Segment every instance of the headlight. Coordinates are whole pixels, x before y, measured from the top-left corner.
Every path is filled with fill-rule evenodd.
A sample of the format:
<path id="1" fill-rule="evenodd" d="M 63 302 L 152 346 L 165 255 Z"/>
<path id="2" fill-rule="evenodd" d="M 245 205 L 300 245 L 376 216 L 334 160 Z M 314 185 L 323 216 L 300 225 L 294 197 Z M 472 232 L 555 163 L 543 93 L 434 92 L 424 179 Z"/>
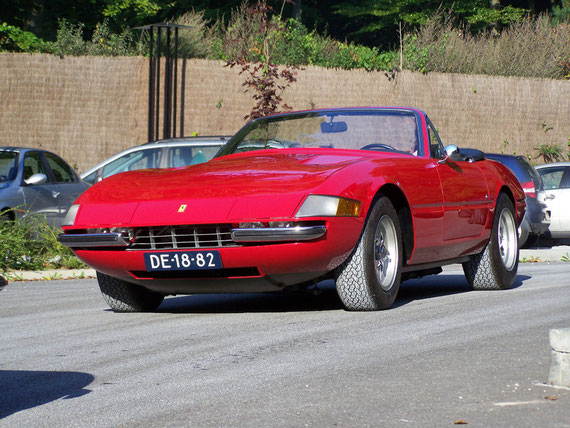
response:
<path id="1" fill-rule="evenodd" d="M 65 226 L 73 226 L 75 221 L 76 216 L 80 205 L 76 204 L 77 205 L 72 205 L 69 209 L 63 221 L 62 225 Z"/>
<path id="2" fill-rule="evenodd" d="M 239 228 L 245 229 L 248 228 L 261 228 L 265 227 L 265 224 L 261 222 L 240 222 L 239 224 Z"/>
<path id="3" fill-rule="evenodd" d="M 108 228 L 90 228 L 86 229 L 87 234 L 97 234 L 116 233 L 120 233 L 125 241 L 130 242 L 134 240 L 135 236 L 135 232 L 132 228 L 126 227 L 112 227 Z"/>
<path id="4" fill-rule="evenodd" d="M 352 199 L 332 196 L 316 195 L 309 195 L 304 202 L 298 211 L 295 217 L 347 216 L 345 217 L 358 217 L 360 213 L 360 202 Z"/>

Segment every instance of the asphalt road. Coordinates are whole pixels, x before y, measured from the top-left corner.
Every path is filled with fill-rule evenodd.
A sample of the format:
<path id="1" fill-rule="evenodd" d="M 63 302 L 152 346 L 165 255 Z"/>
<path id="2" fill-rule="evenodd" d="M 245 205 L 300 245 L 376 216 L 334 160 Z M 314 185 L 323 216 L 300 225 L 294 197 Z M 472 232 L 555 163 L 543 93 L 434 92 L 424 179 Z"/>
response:
<path id="1" fill-rule="evenodd" d="M 81 280 L 11 283 L 0 294 L 0 426 L 19 427 L 92 426 L 249 426 L 300 427 L 304 426 L 445 427 L 464 420 L 470 427 L 570 427 L 570 390 L 546 385 L 550 363 L 549 328 L 570 327 L 570 263 L 522 264 L 513 290 L 469 292 L 461 270 L 454 267 L 440 275 L 405 283 L 392 310 L 373 313 L 344 312 L 331 285 L 325 283 L 321 294 L 233 295 L 168 297 L 155 314 L 114 314 L 107 309 L 94 279 Z"/>

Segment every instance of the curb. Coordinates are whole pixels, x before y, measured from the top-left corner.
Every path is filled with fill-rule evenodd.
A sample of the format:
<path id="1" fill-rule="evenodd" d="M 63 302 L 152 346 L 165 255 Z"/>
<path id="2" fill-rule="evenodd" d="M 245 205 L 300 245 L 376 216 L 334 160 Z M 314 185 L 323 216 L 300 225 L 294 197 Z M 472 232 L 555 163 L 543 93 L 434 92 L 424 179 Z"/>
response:
<path id="1" fill-rule="evenodd" d="M 541 247 L 525 249 L 520 249 L 519 259 L 521 263 L 530 262 L 558 262 L 563 261 L 570 262 L 570 246 L 554 246 L 552 247 Z"/>
<path id="2" fill-rule="evenodd" d="M 76 279 L 81 279 L 96 278 L 96 271 L 93 269 L 80 269 L 76 270 L 62 269 L 53 269 L 55 270 L 33 271 L 13 271 L 4 273 L 6 280 L 11 282 L 24 281 L 42 281 L 53 280 Z"/>

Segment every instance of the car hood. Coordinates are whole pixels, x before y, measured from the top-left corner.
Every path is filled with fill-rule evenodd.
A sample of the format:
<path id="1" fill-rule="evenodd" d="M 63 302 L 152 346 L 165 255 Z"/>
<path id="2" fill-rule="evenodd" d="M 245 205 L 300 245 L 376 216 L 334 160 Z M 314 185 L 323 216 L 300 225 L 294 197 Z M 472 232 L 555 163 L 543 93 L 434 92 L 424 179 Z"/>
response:
<path id="1" fill-rule="evenodd" d="M 326 153 L 319 154 L 297 151 L 270 150 L 263 153 L 233 155 L 219 158 L 203 164 L 176 169 L 135 171 L 112 176 L 95 185 L 85 192 L 77 202 L 82 206 L 75 225 L 108 223 L 119 224 L 129 223 L 154 224 L 159 214 L 165 225 L 174 222 L 220 222 L 245 218 L 290 217 L 306 194 L 320 185 L 337 171 L 364 159 L 362 155 Z"/>

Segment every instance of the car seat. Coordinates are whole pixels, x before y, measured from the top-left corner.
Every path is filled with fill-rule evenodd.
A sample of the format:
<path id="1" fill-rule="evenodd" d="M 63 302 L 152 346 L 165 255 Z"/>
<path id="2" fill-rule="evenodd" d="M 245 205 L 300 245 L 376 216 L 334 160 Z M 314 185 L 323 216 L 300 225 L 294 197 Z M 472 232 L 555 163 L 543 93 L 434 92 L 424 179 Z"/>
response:
<path id="1" fill-rule="evenodd" d="M 202 163 L 205 163 L 207 160 L 202 151 L 198 151 L 198 152 L 192 159 L 190 165 L 194 165 Z"/>

